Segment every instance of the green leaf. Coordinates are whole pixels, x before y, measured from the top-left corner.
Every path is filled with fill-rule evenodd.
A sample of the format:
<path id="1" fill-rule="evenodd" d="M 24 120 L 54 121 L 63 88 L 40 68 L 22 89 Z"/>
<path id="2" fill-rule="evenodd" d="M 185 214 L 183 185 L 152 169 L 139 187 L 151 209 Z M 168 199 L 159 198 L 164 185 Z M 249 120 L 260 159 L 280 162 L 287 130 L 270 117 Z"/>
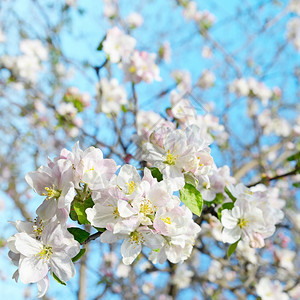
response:
<path id="1" fill-rule="evenodd" d="M 230 198 L 234 203 L 236 200 L 236 199 L 231 193 L 227 187 L 225 187 L 225 191 L 226 193 Z"/>
<path id="2" fill-rule="evenodd" d="M 292 155 L 287 158 L 287 161 L 291 161 L 300 160 L 300 152 L 298 152 Z"/>
<path id="3" fill-rule="evenodd" d="M 221 204 L 223 205 L 218 209 L 218 216 L 219 220 L 221 220 L 222 212 L 224 209 L 232 210 L 233 206 L 234 208 L 234 203 L 230 202 L 226 203 Z"/>
<path id="4" fill-rule="evenodd" d="M 297 188 L 300 188 L 300 182 L 295 182 L 297 183 L 293 183 L 293 186 Z"/>
<path id="5" fill-rule="evenodd" d="M 197 187 L 199 182 L 197 178 L 190 172 L 189 172 L 185 174 L 184 175 L 185 183 L 191 184 L 192 185 L 196 188 Z"/>
<path id="6" fill-rule="evenodd" d="M 150 168 L 150 169 L 153 177 L 157 179 L 158 183 L 159 182 L 163 180 L 163 176 L 159 169 L 155 167 L 154 167 Z"/>
<path id="7" fill-rule="evenodd" d="M 86 250 L 85 248 L 82 248 L 76 256 L 72 258 L 72 262 L 76 262 L 77 261 L 85 254 Z"/>
<path id="8" fill-rule="evenodd" d="M 52 272 L 51 273 L 52 275 L 55 280 L 59 283 L 65 286 L 66 286 L 66 283 L 58 278 L 56 274 Z"/>
<path id="9" fill-rule="evenodd" d="M 202 195 L 201 194 L 193 185 L 186 183 L 183 189 L 180 190 L 180 198 L 183 203 L 192 211 L 195 215 L 200 216 L 202 211 L 203 203 Z"/>
<path id="10" fill-rule="evenodd" d="M 221 193 L 217 193 L 215 198 L 212 202 L 212 203 L 219 204 L 223 203 L 224 199 L 224 195 Z"/>
<path id="11" fill-rule="evenodd" d="M 89 224 L 89 220 L 88 222 L 87 217 L 85 210 L 94 206 L 94 203 L 90 196 L 89 198 L 82 202 L 80 201 L 75 201 L 74 204 L 74 209 L 77 215 L 79 224 Z"/>
<path id="12" fill-rule="evenodd" d="M 235 251 L 237 247 L 238 243 L 240 240 L 237 241 L 233 244 L 230 245 L 227 251 L 227 257 L 230 258 L 230 257 Z"/>
<path id="13" fill-rule="evenodd" d="M 81 244 L 88 238 L 90 234 L 86 231 L 82 229 L 74 227 L 71 227 L 67 229 L 74 237 L 75 240 L 77 241 Z"/>
<path id="14" fill-rule="evenodd" d="M 128 110 L 128 108 L 124 105 L 122 105 L 121 108 L 124 113 L 126 113 Z"/>
<path id="15" fill-rule="evenodd" d="M 93 226 L 97 231 L 102 232 L 106 231 L 106 228 L 101 228 Z"/>
<path id="16" fill-rule="evenodd" d="M 72 202 L 72 203 L 69 216 L 70 216 L 70 218 L 74 221 L 78 221 L 78 217 L 74 208 L 74 202 Z"/>

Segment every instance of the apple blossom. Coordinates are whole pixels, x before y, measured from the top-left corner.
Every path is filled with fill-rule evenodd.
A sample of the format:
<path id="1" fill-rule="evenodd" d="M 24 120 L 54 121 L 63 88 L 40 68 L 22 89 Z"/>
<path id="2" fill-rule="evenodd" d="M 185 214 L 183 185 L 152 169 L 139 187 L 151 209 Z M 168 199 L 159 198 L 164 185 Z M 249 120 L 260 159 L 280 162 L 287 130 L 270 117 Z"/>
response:
<path id="1" fill-rule="evenodd" d="M 114 28 L 109 29 L 106 36 L 105 40 L 103 42 L 103 48 L 104 52 L 108 55 L 109 59 L 112 63 L 117 63 L 121 61 L 122 60 L 127 60 L 133 51 L 135 47 L 136 43 L 136 40 L 132 37 L 128 35 L 127 35 L 117 27 L 112 27 Z"/>

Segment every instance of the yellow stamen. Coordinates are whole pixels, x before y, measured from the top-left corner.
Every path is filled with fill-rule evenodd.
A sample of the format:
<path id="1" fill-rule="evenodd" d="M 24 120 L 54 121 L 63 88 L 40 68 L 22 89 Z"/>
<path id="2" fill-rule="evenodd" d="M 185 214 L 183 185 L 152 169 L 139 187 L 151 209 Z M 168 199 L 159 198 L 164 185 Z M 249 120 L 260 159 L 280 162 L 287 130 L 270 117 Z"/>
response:
<path id="1" fill-rule="evenodd" d="M 130 74 L 131 73 L 135 73 L 136 71 L 136 67 L 135 66 L 131 66 L 129 69 Z"/>
<path id="2" fill-rule="evenodd" d="M 246 225 L 247 227 L 248 221 L 246 219 L 242 218 L 238 219 L 238 225 L 241 229 L 245 227 Z"/>
<path id="3" fill-rule="evenodd" d="M 113 215 L 116 217 L 114 218 L 120 217 L 120 215 L 117 207 L 116 207 L 113 212 Z"/>
<path id="4" fill-rule="evenodd" d="M 136 183 L 133 181 L 129 182 L 131 183 L 126 183 L 128 186 L 128 194 L 130 195 L 134 192 L 136 187 L 137 187 Z"/>
<path id="5" fill-rule="evenodd" d="M 167 224 L 171 225 L 172 222 L 171 221 L 170 217 L 165 217 L 167 218 L 160 218 L 161 220 Z"/>
<path id="6" fill-rule="evenodd" d="M 165 163 L 171 165 L 175 165 L 177 158 L 178 160 L 179 155 L 176 155 L 176 156 L 172 154 L 171 153 L 169 149 L 167 152 L 166 160 Z"/>
<path id="7" fill-rule="evenodd" d="M 32 226 L 33 228 L 33 232 L 36 236 L 38 238 L 41 236 L 43 231 L 44 227 L 42 223 L 42 220 L 39 220 L 35 219 L 34 221 L 34 225 Z"/>
<path id="8" fill-rule="evenodd" d="M 44 261 L 48 261 L 52 254 L 53 254 L 52 247 L 43 245 L 43 249 L 37 254 L 36 255 L 39 259 L 43 259 Z"/>
<path id="9" fill-rule="evenodd" d="M 136 231 L 130 234 L 130 243 L 133 244 L 139 245 L 140 244 L 144 242 L 145 242 L 145 241 L 141 233 Z M 136 247 L 135 245 L 134 248 Z"/>
<path id="10" fill-rule="evenodd" d="M 56 198 L 57 200 L 60 196 L 61 194 L 61 191 L 57 190 L 56 190 L 53 188 L 45 187 L 45 189 L 47 193 L 44 193 L 41 195 L 46 196 L 47 199 Z"/>
<path id="11" fill-rule="evenodd" d="M 140 206 L 140 213 L 143 213 L 145 215 L 150 215 L 154 213 L 151 201 L 147 199 L 143 200 L 143 201 Z"/>

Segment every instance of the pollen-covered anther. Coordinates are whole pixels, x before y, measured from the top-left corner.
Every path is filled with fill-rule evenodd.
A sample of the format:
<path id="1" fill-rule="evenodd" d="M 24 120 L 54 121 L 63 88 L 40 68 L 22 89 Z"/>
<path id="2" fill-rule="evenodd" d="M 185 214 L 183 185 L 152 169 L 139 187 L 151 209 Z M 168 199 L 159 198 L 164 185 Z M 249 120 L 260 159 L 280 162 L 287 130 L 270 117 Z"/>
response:
<path id="1" fill-rule="evenodd" d="M 177 158 L 178 160 L 179 155 L 176 155 L 176 156 L 171 153 L 169 149 L 167 152 L 166 160 L 165 163 L 171 165 L 175 165 Z"/>
<path id="2" fill-rule="evenodd" d="M 238 219 L 238 225 L 241 229 L 245 227 L 246 225 L 247 227 L 248 221 L 246 219 L 242 218 Z"/>
<path id="3" fill-rule="evenodd" d="M 140 213 L 143 213 L 145 215 L 150 215 L 154 213 L 151 201 L 146 199 L 141 203 L 140 208 Z"/>
<path id="4" fill-rule="evenodd" d="M 130 243 L 133 244 L 139 245 L 140 244 L 144 242 L 145 241 L 141 233 L 136 231 L 134 233 L 133 231 L 130 235 Z"/>
<path id="5" fill-rule="evenodd" d="M 128 186 L 128 194 L 131 195 L 135 190 L 137 186 L 135 182 L 133 181 L 129 182 L 131 183 L 126 183 Z"/>
<path id="6" fill-rule="evenodd" d="M 45 261 L 48 261 L 53 253 L 52 248 L 53 247 L 46 245 L 48 246 L 44 245 L 43 244 L 43 249 L 37 254 L 36 255 L 38 259 L 41 259 Z"/>
<path id="7" fill-rule="evenodd" d="M 167 218 L 159 218 L 165 223 L 171 225 L 172 223 L 170 217 L 165 217 Z"/>
<path id="8" fill-rule="evenodd" d="M 61 193 L 61 191 L 57 190 L 54 189 L 54 185 L 53 188 L 45 187 L 45 189 L 47 193 L 44 193 L 41 195 L 46 196 L 46 199 L 56 198 L 57 199 L 60 197 Z"/>
<path id="9" fill-rule="evenodd" d="M 40 238 L 40 237 L 42 234 L 44 227 L 43 223 L 41 219 L 34 219 L 34 225 L 32 225 L 33 231 L 34 235 L 35 233 L 36 238 Z"/>
<path id="10" fill-rule="evenodd" d="M 117 207 L 116 206 L 113 212 L 113 214 L 115 218 L 120 217 L 120 215 Z"/>

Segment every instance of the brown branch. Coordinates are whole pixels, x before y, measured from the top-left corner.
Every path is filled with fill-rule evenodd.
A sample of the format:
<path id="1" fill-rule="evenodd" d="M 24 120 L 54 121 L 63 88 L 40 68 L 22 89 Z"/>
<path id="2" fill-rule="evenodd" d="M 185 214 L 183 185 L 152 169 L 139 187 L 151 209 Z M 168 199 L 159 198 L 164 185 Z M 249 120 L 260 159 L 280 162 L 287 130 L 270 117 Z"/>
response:
<path id="1" fill-rule="evenodd" d="M 101 231 L 97 232 L 91 235 L 82 243 L 80 244 L 84 245 L 88 243 L 93 240 L 97 239 L 103 232 L 99 232 Z"/>
<path id="2" fill-rule="evenodd" d="M 297 165 L 294 170 L 281 174 L 282 175 L 277 175 L 273 177 L 267 177 L 269 176 L 264 177 L 260 180 L 247 186 L 249 188 L 261 183 L 266 184 L 267 184 L 271 181 L 272 181 L 283 178 L 294 175 L 298 174 L 300 171 L 300 166 L 298 165 Z"/>

